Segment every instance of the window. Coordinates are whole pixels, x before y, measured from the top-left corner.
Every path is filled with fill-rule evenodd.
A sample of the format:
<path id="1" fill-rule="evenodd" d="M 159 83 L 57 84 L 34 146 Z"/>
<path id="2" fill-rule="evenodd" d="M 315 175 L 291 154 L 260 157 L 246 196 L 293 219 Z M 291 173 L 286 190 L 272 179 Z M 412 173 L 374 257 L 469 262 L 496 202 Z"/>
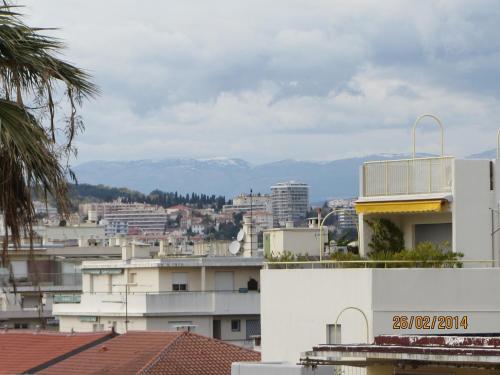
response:
<path id="1" fill-rule="evenodd" d="M 28 329 L 28 324 L 26 323 L 15 323 L 14 325 L 14 329 Z"/>
<path id="2" fill-rule="evenodd" d="M 327 344 L 341 344 L 341 326 L 339 323 L 338 325 L 332 324 L 327 324 L 326 328 L 327 340 Z"/>
<path id="3" fill-rule="evenodd" d="M 137 281 L 137 273 L 129 273 L 129 281 L 127 281 L 131 284 L 135 284 Z"/>
<path id="4" fill-rule="evenodd" d="M 231 331 L 234 332 L 239 332 L 241 327 L 241 321 L 237 319 L 233 319 L 232 321 L 231 319 Z"/>
<path id="5" fill-rule="evenodd" d="M 179 273 L 173 273 L 172 276 L 172 290 L 175 291 L 187 291 L 188 289 L 187 277 L 187 273 L 181 273 L 177 272 Z"/>

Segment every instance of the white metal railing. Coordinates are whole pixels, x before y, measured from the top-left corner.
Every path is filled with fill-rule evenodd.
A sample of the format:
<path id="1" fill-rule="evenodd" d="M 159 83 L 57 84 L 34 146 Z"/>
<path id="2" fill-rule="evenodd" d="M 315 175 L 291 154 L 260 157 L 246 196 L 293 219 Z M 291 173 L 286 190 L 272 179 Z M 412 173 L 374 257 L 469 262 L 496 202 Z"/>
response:
<path id="1" fill-rule="evenodd" d="M 377 196 L 440 193 L 451 192 L 452 186 L 452 163 L 453 157 L 445 156 L 441 157 L 435 157 L 365 162 L 363 166 L 363 197 Z"/>

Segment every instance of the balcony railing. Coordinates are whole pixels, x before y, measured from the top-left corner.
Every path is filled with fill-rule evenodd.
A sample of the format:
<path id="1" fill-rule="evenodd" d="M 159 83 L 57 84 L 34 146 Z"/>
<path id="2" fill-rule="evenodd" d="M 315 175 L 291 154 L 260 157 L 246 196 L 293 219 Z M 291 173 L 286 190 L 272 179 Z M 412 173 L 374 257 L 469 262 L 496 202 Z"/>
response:
<path id="1" fill-rule="evenodd" d="M 402 195 L 451 192 L 452 186 L 452 163 L 453 157 L 432 157 L 428 158 L 422 158 L 366 162 L 363 166 L 363 197 L 395 195 Z"/>
<path id="2" fill-rule="evenodd" d="M 79 271 L 74 273 L 29 273 L 25 275 L 14 275 L 13 279 L 7 274 L 0 275 L 0 287 L 10 287 L 15 284 L 16 287 L 35 286 L 70 286 L 81 287 L 82 281 L 82 275 Z"/>
<path id="3" fill-rule="evenodd" d="M 74 315 L 125 314 L 125 305 L 128 304 L 128 313 L 132 315 L 166 315 L 189 314 L 214 314 L 218 315 L 231 314 L 260 314 L 260 293 L 256 292 L 241 293 L 237 291 L 197 291 L 195 292 L 162 292 L 158 293 L 140 292 L 129 292 L 126 296 L 125 292 L 119 292 L 107 293 L 103 292 L 95 293 L 85 293 L 81 295 L 81 302 L 79 303 L 74 299 L 67 297 L 56 297 L 53 309 L 55 315 Z"/>

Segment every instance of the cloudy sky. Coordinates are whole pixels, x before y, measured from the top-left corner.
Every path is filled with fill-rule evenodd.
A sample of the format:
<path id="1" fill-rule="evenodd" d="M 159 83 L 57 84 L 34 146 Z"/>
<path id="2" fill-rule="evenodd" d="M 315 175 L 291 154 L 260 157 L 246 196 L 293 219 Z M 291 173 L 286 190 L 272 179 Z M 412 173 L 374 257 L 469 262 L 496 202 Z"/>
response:
<path id="1" fill-rule="evenodd" d="M 305 160 L 327 160 L 368 154 L 410 152 L 410 128 L 417 115 L 424 113 L 436 113 L 445 125 L 447 154 L 466 155 L 495 147 L 495 138 L 500 122 L 500 4 L 497 0 L 412 1 L 254 0 L 171 1 L 93 0 L 23 0 L 27 22 L 37 26 L 60 27 L 54 34 L 69 44 L 67 59 L 90 71 L 103 92 L 100 98 L 86 104 L 82 112 L 87 129 L 79 139 L 79 163 L 88 160 L 117 160 L 175 158 L 239 157 L 255 163 L 291 158 Z M 438 134 L 430 122 L 424 122 L 417 138 L 418 150 L 438 153 Z"/>

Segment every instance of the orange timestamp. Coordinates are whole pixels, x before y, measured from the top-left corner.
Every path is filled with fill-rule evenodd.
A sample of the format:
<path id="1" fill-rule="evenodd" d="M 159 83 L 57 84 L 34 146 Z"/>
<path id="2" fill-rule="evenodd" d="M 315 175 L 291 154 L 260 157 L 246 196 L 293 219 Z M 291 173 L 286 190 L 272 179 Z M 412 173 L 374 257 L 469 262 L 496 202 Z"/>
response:
<path id="1" fill-rule="evenodd" d="M 444 315 L 395 315 L 393 318 L 393 329 L 398 330 L 415 329 L 432 330 L 436 329 L 441 330 L 462 329 L 467 330 L 468 326 L 468 319 L 467 315 L 460 316 Z"/>

